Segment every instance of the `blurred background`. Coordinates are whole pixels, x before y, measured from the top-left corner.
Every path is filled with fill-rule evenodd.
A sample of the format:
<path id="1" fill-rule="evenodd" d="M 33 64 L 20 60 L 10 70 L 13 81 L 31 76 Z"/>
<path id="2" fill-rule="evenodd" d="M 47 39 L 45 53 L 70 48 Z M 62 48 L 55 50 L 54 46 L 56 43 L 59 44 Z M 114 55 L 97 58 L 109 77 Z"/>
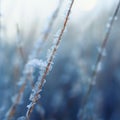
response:
<path id="1" fill-rule="evenodd" d="M 108 21 L 109 22 L 115 10 L 119 0 L 75 0 L 65 32 L 62 38 L 62 41 L 57 52 L 52 69 L 46 79 L 46 83 L 41 94 L 41 98 L 37 105 L 36 105 L 31 117 L 31 120 L 79 120 L 78 116 L 81 105 L 81 101 L 85 94 L 90 83 L 90 77 L 98 55 L 98 50 L 109 27 Z M 42 39 L 47 30 L 48 30 L 49 35 L 41 51 L 38 55 L 32 58 L 42 59 L 45 60 L 46 58 L 47 50 L 51 48 L 53 41 L 58 30 L 62 28 L 67 8 L 69 7 L 69 0 L 47 0 L 0 0 L 0 97 L 0 120 L 4 120 L 5 117 L 10 107 L 14 102 L 14 95 L 18 92 L 19 88 L 18 83 L 22 76 L 24 76 L 24 67 L 28 61 L 31 54 L 34 50 L 36 45 L 38 46 L 40 45 L 36 42 Z M 120 120 L 120 97 L 119 93 L 120 89 L 120 40 L 120 10 L 113 25 L 110 35 L 108 43 L 106 47 L 106 57 L 103 58 L 103 62 L 100 73 L 97 76 L 97 81 L 94 86 L 85 110 L 84 120 Z M 30 81 L 28 81 L 23 97 L 21 104 L 17 106 L 16 113 L 12 119 L 13 120 L 17 120 L 20 116 L 24 116 L 27 109 L 26 105 L 30 103 L 29 98 L 32 89 Z M 61 4 L 60 9 L 53 24 L 51 31 L 47 29 L 54 12 Z M 39 75 L 39 70 L 35 67 L 32 74 L 28 79 L 31 79 L 33 76 L 33 81 L 34 84 Z"/>

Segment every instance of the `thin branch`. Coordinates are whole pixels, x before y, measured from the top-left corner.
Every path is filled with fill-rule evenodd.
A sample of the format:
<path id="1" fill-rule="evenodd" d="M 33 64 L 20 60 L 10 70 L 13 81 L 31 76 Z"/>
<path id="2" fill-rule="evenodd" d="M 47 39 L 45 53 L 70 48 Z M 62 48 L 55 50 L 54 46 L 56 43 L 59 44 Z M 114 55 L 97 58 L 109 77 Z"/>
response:
<path id="1" fill-rule="evenodd" d="M 39 56 L 39 55 L 42 50 L 42 47 L 43 49 L 46 42 L 47 41 L 50 34 L 52 30 L 54 24 L 59 12 L 62 5 L 62 1 L 60 0 L 59 1 L 58 6 L 57 7 L 52 15 L 52 16 L 49 23 L 48 22 L 47 28 L 42 32 L 44 33 L 42 37 L 40 38 L 39 39 L 35 44 L 34 48 L 30 56 L 28 57 L 31 59 L 37 57 L 35 56 Z"/>
<path id="2" fill-rule="evenodd" d="M 36 84 L 39 84 L 37 86 L 37 88 L 38 86 L 37 91 L 35 95 L 30 104 L 32 105 L 28 108 L 26 115 L 26 119 L 29 120 L 30 118 L 30 116 L 33 110 L 35 105 L 39 99 L 39 95 L 43 85 L 44 85 L 45 79 L 49 71 L 53 60 L 59 45 L 61 41 L 61 39 L 62 37 L 67 24 L 68 20 L 71 10 L 72 6 L 73 6 L 74 0 L 72 0 L 69 8 L 64 22 L 63 26 L 58 38 L 56 43 L 52 51 L 52 53 L 49 58 L 48 61 L 47 65 L 43 74 L 39 83 Z"/>
<path id="3" fill-rule="evenodd" d="M 6 120 L 10 120 L 14 115 L 15 114 L 17 105 L 19 105 L 20 101 L 22 98 L 22 96 L 24 92 L 28 79 L 27 78 L 26 72 L 28 68 L 25 66 L 23 75 L 20 80 L 21 84 L 20 82 L 21 85 L 20 90 L 19 90 L 15 101 L 12 105 L 7 113 L 6 118 Z M 50 21 L 47 27 L 47 30 L 49 30 L 49 32 L 45 32 L 45 35 L 44 33 L 43 37 L 42 41 L 44 42 L 48 39 L 49 35 L 50 34 L 56 18 L 57 18 L 59 12 L 61 7 L 61 3 L 60 0 L 58 6 L 54 12 Z M 31 56 L 34 58 L 35 57 L 38 53 L 40 49 L 40 47 L 38 47 L 42 45 L 39 45 L 38 46 L 37 50 L 33 49 L 32 55 L 34 52 L 35 54 L 35 56 L 33 54 L 33 56 L 30 54 L 29 57 Z M 17 28 L 17 32 L 19 35 L 20 31 L 18 25 Z M 21 49 L 20 50 L 21 52 Z"/>
<path id="4" fill-rule="evenodd" d="M 17 36 L 17 48 L 22 59 L 25 64 L 25 55 L 22 43 L 24 41 L 21 41 L 21 33 L 20 28 L 18 24 L 16 24 Z"/>
<path id="5" fill-rule="evenodd" d="M 83 118 L 85 107 L 88 102 L 89 97 L 91 92 L 94 85 L 93 82 L 97 81 L 96 80 L 97 75 L 99 71 L 100 64 L 102 63 L 102 59 L 105 53 L 104 54 L 106 47 L 106 46 L 108 42 L 109 38 L 108 40 L 112 27 L 114 22 L 119 10 L 120 6 L 120 0 L 119 0 L 118 4 L 112 17 L 111 20 L 108 25 L 109 25 L 109 26 L 106 33 L 102 43 L 101 46 L 97 59 L 96 64 L 95 62 L 95 67 L 92 73 L 91 80 L 91 82 L 85 95 L 83 99 L 82 106 L 81 107 L 82 111 L 80 113 L 80 120 L 84 119 Z"/>

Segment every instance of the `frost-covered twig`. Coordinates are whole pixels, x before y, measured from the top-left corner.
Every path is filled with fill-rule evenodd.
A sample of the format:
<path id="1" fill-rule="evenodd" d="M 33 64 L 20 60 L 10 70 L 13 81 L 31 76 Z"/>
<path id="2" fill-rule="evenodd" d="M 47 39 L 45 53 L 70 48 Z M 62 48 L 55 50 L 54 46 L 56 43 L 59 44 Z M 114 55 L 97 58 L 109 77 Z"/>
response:
<path id="1" fill-rule="evenodd" d="M 7 113 L 6 118 L 6 120 L 10 120 L 14 115 L 16 110 L 17 105 L 21 104 L 20 103 L 21 97 L 22 99 L 22 93 L 23 95 L 27 82 L 27 78 L 26 71 L 28 75 L 31 71 L 28 71 L 28 69 L 26 65 L 24 69 L 23 75 L 20 80 L 20 82 L 19 82 L 21 87 L 16 96 L 16 98 L 14 102 Z M 30 58 L 34 59 L 39 52 L 41 48 L 43 45 L 40 43 L 43 43 L 48 39 L 49 35 L 51 32 L 54 22 L 58 15 L 59 11 L 61 7 L 61 2 L 60 0 L 58 6 L 54 12 L 48 25 L 46 29 L 47 30 L 44 34 L 42 39 L 38 40 L 36 44 L 36 48 L 33 49 L 31 54 L 29 55 L 29 59 Z M 17 33 L 19 36 L 20 32 L 19 27 L 17 24 Z M 21 55 L 23 55 L 22 52 Z M 37 43 L 39 42 L 40 44 Z M 21 52 L 21 47 L 20 50 Z M 18 42 L 20 42 L 19 40 Z"/>
<path id="2" fill-rule="evenodd" d="M 35 43 L 34 48 L 32 52 L 29 57 L 29 59 L 32 59 L 38 56 L 39 56 L 39 55 L 42 50 L 42 47 L 43 49 L 46 42 L 47 41 L 49 36 L 51 32 L 56 19 L 60 10 L 62 3 L 62 1 L 60 0 L 59 1 L 58 5 L 51 17 L 49 21 L 48 22 L 47 26 L 45 26 L 45 30 L 44 28 L 43 34 Z"/>
<path id="3" fill-rule="evenodd" d="M 82 120 L 84 115 L 85 108 L 89 98 L 91 92 L 94 85 L 96 81 L 96 78 L 98 73 L 101 69 L 102 62 L 102 58 L 104 57 L 106 53 L 105 52 L 107 43 L 109 39 L 108 39 L 112 28 L 113 24 L 116 19 L 118 11 L 119 11 L 120 5 L 120 0 L 119 1 L 116 8 L 114 13 L 111 19 L 108 24 L 107 29 L 107 31 L 104 38 L 100 48 L 99 51 L 96 63 L 95 62 L 95 66 L 90 79 L 91 81 L 88 87 L 88 89 L 84 97 L 83 98 L 83 99 L 80 111 L 79 110 L 79 114 L 78 116 L 80 120 Z"/>
<path id="4" fill-rule="evenodd" d="M 9 111 L 7 112 L 5 120 L 10 120 L 14 115 L 15 114 L 17 105 L 20 104 L 20 101 L 23 95 L 24 90 L 26 85 L 26 83 L 24 83 L 20 89 L 18 94 L 17 94 L 16 98 Z"/>
<path id="5" fill-rule="evenodd" d="M 23 47 L 21 39 L 21 35 L 20 28 L 18 24 L 16 24 L 17 34 L 17 47 L 21 56 L 22 59 L 25 60 L 25 55 L 24 54 Z"/>
<path id="6" fill-rule="evenodd" d="M 73 5 L 74 1 L 74 0 L 71 1 L 71 2 L 68 10 L 66 16 L 64 23 L 59 35 L 58 40 L 57 38 L 56 42 L 51 51 L 51 53 L 48 57 L 47 64 L 43 72 L 42 72 L 40 77 L 36 83 L 34 88 L 30 97 L 31 102 L 28 106 L 28 109 L 26 115 L 26 119 L 29 120 L 30 118 L 30 116 L 33 110 L 35 105 L 39 99 L 40 97 L 40 95 L 39 95 L 45 82 L 45 79 L 47 75 L 50 70 L 51 66 L 52 63 L 57 50 L 59 45 L 61 41 L 61 39 L 62 37 L 67 24 L 71 9 Z"/>

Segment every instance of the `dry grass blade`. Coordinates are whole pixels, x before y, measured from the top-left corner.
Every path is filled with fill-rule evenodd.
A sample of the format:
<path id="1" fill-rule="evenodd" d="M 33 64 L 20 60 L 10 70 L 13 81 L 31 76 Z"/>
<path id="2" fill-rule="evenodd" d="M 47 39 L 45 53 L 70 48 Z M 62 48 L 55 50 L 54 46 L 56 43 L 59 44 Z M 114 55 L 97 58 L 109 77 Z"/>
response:
<path id="1" fill-rule="evenodd" d="M 52 30 L 54 24 L 60 10 L 61 6 L 62 6 L 62 3 L 61 0 L 59 0 L 59 2 L 57 7 L 52 15 L 49 23 L 48 24 L 46 29 L 43 35 L 40 39 L 41 41 L 40 44 L 38 44 L 39 43 L 39 40 L 35 43 L 35 46 L 39 46 L 34 48 L 34 50 L 32 52 L 31 55 L 32 55 L 32 58 L 38 57 L 37 56 L 39 56 L 40 53 L 42 50 L 43 47 L 44 47 L 44 45 L 48 39 L 48 38 Z M 37 43 L 38 45 L 36 45 Z"/>
<path id="2" fill-rule="evenodd" d="M 38 91 L 40 91 L 41 90 L 45 80 L 46 76 L 48 73 L 50 69 L 50 67 L 54 58 L 55 55 L 58 47 L 61 41 L 62 36 L 66 27 L 68 20 L 71 10 L 72 6 L 73 6 L 74 0 L 72 0 L 69 8 L 65 19 L 64 24 L 58 38 L 56 43 L 52 51 L 52 53 L 49 58 L 47 65 L 47 67 L 46 67 L 44 72 L 41 78 L 40 83 L 37 84 L 39 84 L 38 87 Z M 35 105 L 39 99 L 39 97 L 38 97 L 40 92 L 37 92 L 34 97 L 35 98 L 31 101 L 31 105 L 27 111 L 26 115 L 26 119 L 29 120 L 30 118 L 30 116 L 33 110 Z"/>
<path id="3" fill-rule="evenodd" d="M 24 76 L 24 78 L 23 76 L 24 82 L 21 87 L 19 91 L 18 90 L 18 94 L 17 97 L 15 101 L 10 108 L 6 117 L 7 120 L 10 120 L 14 115 L 16 111 L 16 108 L 19 103 L 21 99 L 22 95 L 24 92 L 27 82 L 28 79 Z M 49 35 L 51 32 L 53 26 L 56 18 L 57 18 L 59 12 L 62 4 L 60 0 L 59 3 L 53 14 L 49 24 L 48 23 L 47 30 L 49 30 L 49 32 L 45 32 L 45 34 L 44 34 L 42 39 L 43 43 L 48 39 Z M 19 48 L 20 46 L 19 50 L 21 54 L 22 57 L 24 57 L 23 51 L 20 45 Z M 39 48 L 35 51 L 34 49 L 33 52 L 34 50 L 36 54 L 34 55 L 37 55 L 41 49 L 42 48 Z M 20 32 L 18 24 L 17 27 L 17 34 L 21 33 Z M 24 69 L 26 69 L 25 67 Z M 31 54 L 30 55 L 31 57 Z"/>
<path id="4" fill-rule="evenodd" d="M 18 24 L 16 25 L 17 33 L 17 48 L 21 57 L 24 62 L 25 62 L 25 57 L 22 43 L 20 42 L 22 42 L 21 39 L 21 32 Z"/>
<path id="5" fill-rule="evenodd" d="M 24 91 L 26 84 L 25 82 L 20 89 L 18 94 L 14 103 L 11 107 L 7 114 L 6 118 L 7 120 L 11 120 L 14 115 L 15 114 L 17 105 L 19 104 L 22 97 L 22 95 Z"/>
<path id="6" fill-rule="evenodd" d="M 84 119 L 83 118 L 84 112 L 84 110 L 89 98 L 89 96 L 92 90 L 94 84 L 93 83 L 96 79 L 96 78 L 98 71 L 99 64 L 103 63 L 102 62 L 102 59 L 104 55 L 103 56 L 108 40 L 110 39 L 108 39 L 113 25 L 115 18 L 116 17 L 120 7 L 120 0 L 119 1 L 115 11 L 109 24 L 109 26 L 106 33 L 102 43 L 101 46 L 101 50 L 98 55 L 97 60 L 95 64 L 95 67 L 92 73 L 91 80 L 91 82 L 85 95 L 83 99 L 82 105 L 81 108 L 82 110 L 80 114 L 80 120 Z"/>

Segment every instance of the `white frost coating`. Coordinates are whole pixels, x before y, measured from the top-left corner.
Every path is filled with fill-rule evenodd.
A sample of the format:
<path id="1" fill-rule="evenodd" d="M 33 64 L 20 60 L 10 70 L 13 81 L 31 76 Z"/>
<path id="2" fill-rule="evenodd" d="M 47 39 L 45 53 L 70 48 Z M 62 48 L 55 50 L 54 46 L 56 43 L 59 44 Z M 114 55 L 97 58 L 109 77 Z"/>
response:
<path id="1" fill-rule="evenodd" d="M 37 91 L 37 87 L 36 87 L 33 89 L 29 99 L 30 101 L 34 101 L 34 99 L 36 99 L 36 95 L 37 95 L 37 99 L 40 99 L 41 96 L 39 94 L 42 90 L 39 90 Z M 37 94 L 38 94 L 38 95 Z"/>
<path id="2" fill-rule="evenodd" d="M 28 106 L 27 104 L 27 108 L 30 109 L 33 104 L 31 102 Z"/>
<path id="3" fill-rule="evenodd" d="M 34 45 L 34 49 L 33 50 L 29 56 L 29 60 L 34 59 L 36 57 L 37 53 L 43 44 L 43 41 L 40 37 L 35 43 Z"/>
<path id="4" fill-rule="evenodd" d="M 38 79 L 38 80 L 35 85 L 35 86 L 32 90 L 32 92 L 29 99 L 30 101 L 34 101 L 36 98 L 36 94 L 37 96 L 37 98 L 38 100 L 41 96 L 39 94 L 42 90 L 43 89 L 39 89 L 39 85 L 42 84 L 41 81 L 42 77 L 41 79 L 41 75 Z M 46 82 L 46 80 L 44 80 L 44 82 L 42 86 L 44 86 L 44 85 Z M 38 94 L 39 95 L 37 95 L 37 94 Z"/>
<path id="5" fill-rule="evenodd" d="M 67 2 L 67 4 L 64 10 L 64 14 L 62 15 L 63 19 L 63 21 L 66 17 L 68 13 L 69 8 L 71 4 L 71 1 L 73 0 L 69 0 L 65 2 Z"/>
<path id="6" fill-rule="evenodd" d="M 54 36 L 53 45 L 56 45 L 58 39 L 61 32 L 61 29 L 59 29 Z"/>
<path id="7" fill-rule="evenodd" d="M 49 61 L 49 60 L 53 51 L 55 47 L 54 44 L 49 50 L 48 48 L 47 57 L 46 55 L 47 61 L 48 63 Z"/>
<path id="8" fill-rule="evenodd" d="M 118 18 L 116 15 L 114 19 L 115 21 L 119 19 Z"/>
<path id="9" fill-rule="evenodd" d="M 95 71 L 100 72 L 102 69 L 102 62 L 99 62 L 97 68 L 97 70 Z"/>
<path id="10" fill-rule="evenodd" d="M 27 107 L 28 109 L 27 113 L 31 107 L 32 109 L 32 105 L 33 107 L 34 105 L 39 98 L 40 100 L 41 95 L 40 97 L 40 93 L 42 90 L 42 88 L 46 82 L 45 78 L 43 77 L 45 73 L 46 69 L 46 67 L 48 67 L 49 62 L 50 64 L 48 70 L 46 74 L 50 73 L 48 72 L 52 69 L 52 65 L 53 63 L 51 60 L 50 62 L 51 56 L 53 57 L 52 60 L 54 59 L 55 55 L 53 55 L 53 52 L 55 48 L 57 50 L 58 45 L 57 47 L 56 44 L 52 44 L 54 45 L 51 47 L 52 48 L 48 50 L 47 55 L 47 60 L 45 61 L 40 60 L 36 59 L 32 60 L 27 64 L 28 66 L 37 67 L 38 68 L 39 66 L 40 70 L 39 72 L 40 76 L 38 78 L 37 82 L 35 84 L 34 89 L 33 87 L 32 92 L 29 99 L 31 102 Z M 40 87 L 41 85 L 41 89 Z"/>
<path id="11" fill-rule="evenodd" d="M 41 69 L 46 66 L 46 62 L 43 61 L 38 59 L 34 59 L 30 60 L 27 64 L 27 68 L 28 67 L 38 68 Z"/>
<path id="12" fill-rule="evenodd" d="M 40 63 L 38 59 L 33 59 L 29 61 L 28 60 L 27 66 L 33 67 L 40 66 Z"/>
<path id="13" fill-rule="evenodd" d="M 74 1 L 70 2 L 70 5 L 67 11 L 67 15 L 66 15 L 63 27 L 59 35 L 57 41 L 56 39 L 52 47 L 50 47 L 52 48 L 48 50 L 47 56 L 47 60 L 45 61 L 46 65 L 47 66 L 42 66 L 41 68 L 43 69 L 39 72 L 39 76 L 37 82 L 36 82 L 31 94 L 29 100 L 30 98 L 31 103 L 27 106 L 28 108 L 26 115 L 27 118 L 29 119 L 31 113 L 33 109 L 35 104 L 36 104 L 40 97 L 40 93 L 44 84 L 45 84 L 46 80 L 45 81 L 46 76 L 52 68 L 53 61 L 57 50 L 60 43 L 61 38 L 65 29 L 69 15 L 73 2 Z M 35 66 L 36 66 L 36 62 L 38 67 L 39 66 L 39 62 L 41 62 L 37 60 L 37 63 L 35 59 L 35 63 L 33 60 L 30 64 L 30 65 Z M 42 62 L 43 64 L 43 61 Z"/>
<path id="14" fill-rule="evenodd" d="M 31 69 L 26 63 L 25 68 L 23 71 L 23 74 L 24 76 L 30 74 L 33 70 L 31 66 Z M 24 79 L 25 77 L 22 78 Z"/>
<path id="15" fill-rule="evenodd" d="M 114 18 L 115 21 L 119 19 L 118 18 L 116 15 Z M 109 21 L 112 21 L 113 17 L 111 17 L 110 16 Z"/>
<path id="16" fill-rule="evenodd" d="M 106 55 L 106 49 L 104 48 L 98 47 L 98 51 L 104 58 Z"/>
<path id="17" fill-rule="evenodd" d="M 34 89 L 33 87 L 32 92 L 29 99 L 31 101 L 35 101 L 36 97 L 37 97 L 38 100 L 41 96 L 38 94 L 43 90 L 39 89 L 39 85 L 42 84 L 41 82 L 42 78 L 42 77 L 47 66 L 47 65 L 46 61 L 44 61 L 35 59 L 28 64 L 28 65 L 39 68 L 40 69 L 39 74 L 40 72 L 40 77 L 39 75 L 38 80 L 35 84 Z M 44 82 L 45 84 L 46 80 L 44 80 Z M 44 85 L 44 84 L 43 84 L 43 85 Z"/>
<path id="18" fill-rule="evenodd" d="M 36 97 L 37 94 L 37 98 L 38 100 L 41 96 L 39 94 L 42 90 L 43 89 L 39 89 L 39 85 L 43 83 L 41 83 L 42 77 L 41 76 L 43 75 L 39 76 L 38 80 L 35 85 L 33 89 L 32 88 L 32 92 L 29 99 L 31 101 L 35 101 Z M 45 79 L 43 85 L 44 85 L 46 81 Z"/>
<path id="19" fill-rule="evenodd" d="M 110 23 L 107 23 L 106 26 L 108 28 L 110 28 Z"/>
<path id="20" fill-rule="evenodd" d="M 25 75 L 26 76 L 28 74 L 32 73 L 34 69 L 34 68 L 38 68 L 39 70 L 43 71 L 47 64 L 45 64 L 47 63 L 43 61 L 38 59 L 31 59 L 33 60 L 29 60 L 25 67 L 23 74 L 25 74 L 23 76 L 17 84 L 20 86 L 24 84 L 26 79 Z"/>
<path id="21" fill-rule="evenodd" d="M 118 17 L 116 15 L 114 18 L 115 22 L 117 19 L 118 21 Z M 113 17 L 110 17 L 109 20 L 110 22 L 113 18 Z"/>
<path id="22" fill-rule="evenodd" d="M 18 120 L 26 120 L 25 116 L 22 116 L 17 119 Z"/>
<path id="23" fill-rule="evenodd" d="M 21 81 L 18 81 L 17 85 L 20 86 L 21 86 L 25 83 L 25 79 L 23 77 L 19 80 Z"/>
<path id="24" fill-rule="evenodd" d="M 54 36 L 56 38 L 58 38 L 61 32 L 61 29 L 59 29 Z M 53 43 L 56 43 L 56 39 L 55 42 Z"/>

